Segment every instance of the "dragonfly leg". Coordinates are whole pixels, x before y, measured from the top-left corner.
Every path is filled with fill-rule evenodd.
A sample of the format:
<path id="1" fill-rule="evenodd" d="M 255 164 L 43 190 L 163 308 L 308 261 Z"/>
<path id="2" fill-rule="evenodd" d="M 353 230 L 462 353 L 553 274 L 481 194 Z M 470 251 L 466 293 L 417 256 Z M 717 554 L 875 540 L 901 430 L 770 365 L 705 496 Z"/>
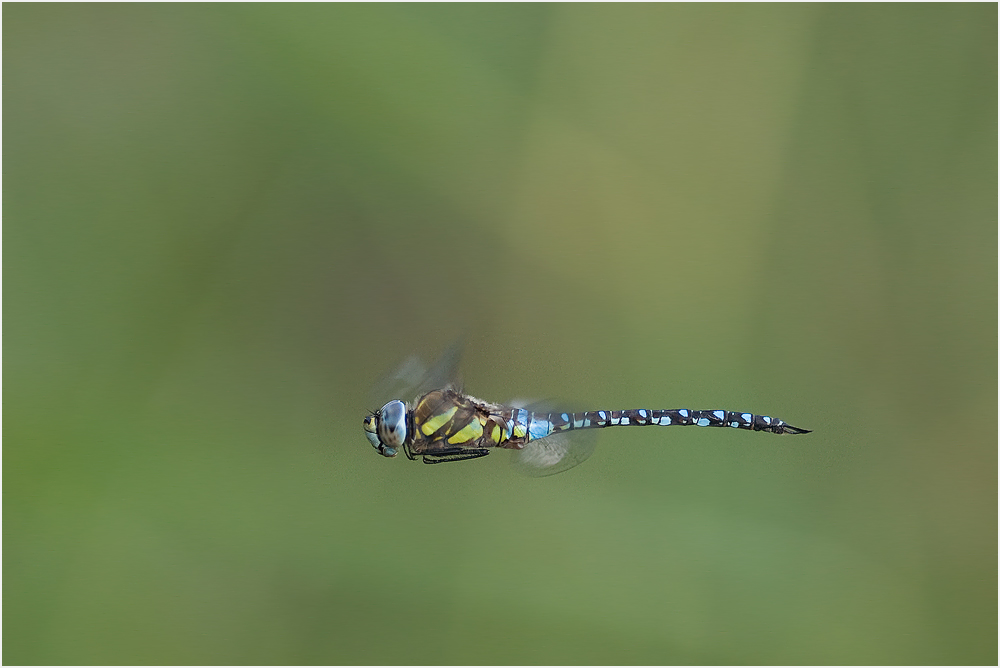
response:
<path id="1" fill-rule="evenodd" d="M 416 458 L 416 455 L 412 451 L 409 444 L 409 439 L 404 441 L 403 446 L 404 452 L 409 460 L 413 462 Z"/>
<path id="2" fill-rule="evenodd" d="M 468 460 L 486 456 L 490 453 L 488 449 L 475 449 L 471 450 L 463 450 L 452 453 L 432 455 L 423 455 L 423 461 L 426 464 L 432 464 Z"/>

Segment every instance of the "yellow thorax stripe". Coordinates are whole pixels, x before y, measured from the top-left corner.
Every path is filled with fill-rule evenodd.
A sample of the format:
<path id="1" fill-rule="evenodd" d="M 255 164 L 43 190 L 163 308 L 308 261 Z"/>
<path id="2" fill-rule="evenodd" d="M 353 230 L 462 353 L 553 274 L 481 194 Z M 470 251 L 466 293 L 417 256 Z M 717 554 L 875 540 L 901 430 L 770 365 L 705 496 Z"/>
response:
<path id="1" fill-rule="evenodd" d="M 429 418 L 420 426 L 420 430 L 425 436 L 429 436 L 438 430 L 442 426 L 448 422 L 453 417 L 457 410 L 457 406 L 453 406 L 444 412 Z"/>
<path id="2" fill-rule="evenodd" d="M 450 444 L 460 444 L 475 440 L 481 437 L 483 433 L 483 424 L 478 418 L 474 418 L 462 429 L 446 440 Z"/>

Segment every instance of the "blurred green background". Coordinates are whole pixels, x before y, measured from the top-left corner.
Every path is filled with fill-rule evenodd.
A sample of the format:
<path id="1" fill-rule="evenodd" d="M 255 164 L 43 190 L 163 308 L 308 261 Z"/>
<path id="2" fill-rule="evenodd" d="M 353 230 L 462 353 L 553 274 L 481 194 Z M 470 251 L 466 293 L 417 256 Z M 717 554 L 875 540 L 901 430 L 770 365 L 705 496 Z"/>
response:
<path id="1" fill-rule="evenodd" d="M 4 663 L 370 663 L 995 664 L 997 657 L 997 5 L 7 5 L 3 13 L 4 246 L 3 655 Z M 517 477 L 500 456 L 438 467 L 377 457 L 360 430 L 374 380 L 410 353 L 431 359 L 464 334 L 466 389 L 485 398 L 564 396 L 579 408 L 723 408 L 770 413 L 816 432 L 792 438 L 725 430 L 607 430 L 595 457 L 572 471 L 543 480 Z"/>

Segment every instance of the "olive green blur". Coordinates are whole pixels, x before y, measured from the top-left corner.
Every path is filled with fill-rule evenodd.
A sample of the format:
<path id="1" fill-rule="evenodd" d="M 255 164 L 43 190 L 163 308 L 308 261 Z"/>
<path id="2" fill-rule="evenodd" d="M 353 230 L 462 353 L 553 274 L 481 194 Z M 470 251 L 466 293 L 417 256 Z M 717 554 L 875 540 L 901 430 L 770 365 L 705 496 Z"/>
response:
<path id="1" fill-rule="evenodd" d="M 128 5 L 14 4 L 3 10 L 3 446 L 3 662 L 10 664 L 996 664 L 997 654 L 997 13 L 996 4 L 558 5 Z M 377 378 L 412 353 L 431 359 L 463 337 L 465 390 L 487 400 L 560 397 L 577 409 L 718 408 L 771 414 L 814 433 L 787 437 L 729 429 L 629 428 L 604 430 L 595 456 L 574 470 L 541 480 L 517 476 L 502 452 L 477 461 L 435 465 L 378 457 L 361 430 Z"/>

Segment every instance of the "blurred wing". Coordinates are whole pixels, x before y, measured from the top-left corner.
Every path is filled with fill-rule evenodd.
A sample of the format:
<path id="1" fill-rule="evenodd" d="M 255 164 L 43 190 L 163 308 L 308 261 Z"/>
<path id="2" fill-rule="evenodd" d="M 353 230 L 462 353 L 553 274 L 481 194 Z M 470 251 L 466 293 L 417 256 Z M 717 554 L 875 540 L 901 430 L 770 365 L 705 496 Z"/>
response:
<path id="1" fill-rule="evenodd" d="M 529 442 L 523 449 L 513 451 L 512 464 L 519 472 L 534 477 L 542 477 L 556 474 L 577 466 L 592 455 L 596 447 L 597 431 L 589 430 L 558 432 L 547 437 Z"/>
<path id="2" fill-rule="evenodd" d="M 590 457 L 595 450 L 598 434 L 597 429 L 560 431 L 547 437 L 529 442 L 523 449 L 513 451 L 511 462 L 512 466 L 521 473 L 533 477 L 543 477 L 560 473 L 576 466 Z M 536 412 L 555 412 L 557 404 L 551 400 L 528 403 L 522 400 L 513 400 L 510 405 L 519 408 L 523 408 Z"/>
<path id="3" fill-rule="evenodd" d="M 417 387 L 415 396 L 421 395 L 432 390 L 447 387 L 453 387 L 457 388 L 460 384 L 459 369 L 465 345 L 464 340 L 460 339 L 452 343 L 429 369 Z"/>
<path id="4" fill-rule="evenodd" d="M 412 356 L 403 361 L 396 369 L 386 374 L 375 383 L 371 392 L 372 403 L 380 406 L 387 401 L 394 399 L 410 401 L 430 390 L 458 385 L 458 369 L 465 343 L 460 340 L 448 347 L 434 365 L 427 367 L 419 358 Z"/>

